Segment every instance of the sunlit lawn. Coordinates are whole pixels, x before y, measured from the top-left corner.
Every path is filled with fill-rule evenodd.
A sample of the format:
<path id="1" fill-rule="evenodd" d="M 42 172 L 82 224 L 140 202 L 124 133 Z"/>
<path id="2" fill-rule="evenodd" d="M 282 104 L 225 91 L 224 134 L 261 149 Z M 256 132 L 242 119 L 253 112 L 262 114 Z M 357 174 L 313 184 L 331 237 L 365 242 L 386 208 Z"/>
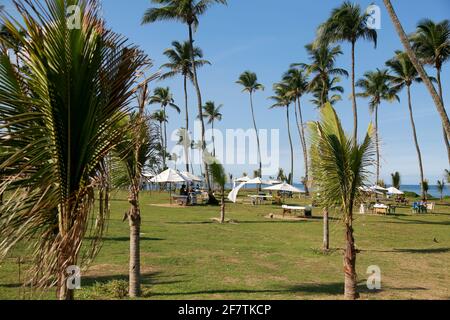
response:
<path id="1" fill-rule="evenodd" d="M 279 206 L 265 205 L 256 207 L 245 204 L 227 204 L 227 215 L 234 223 L 220 225 L 211 221 L 219 215 L 219 207 L 207 207 L 171 208 L 157 206 L 153 204 L 167 204 L 169 196 L 165 193 L 145 192 L 141 200 L 143 220 L 142 231 L 142 268 L 144 298 L 150 299 L 342 299 L 343 287 L 342 249 L 344 242 L 342 223 L 337 219 L 333 219 L 330 225 L 332 252 L 326 255 L 321 253 L 322 231 L 321 210 L 314 209 L 315 218 L 307 221 L 282 221 L 265 218 L 270 213 L 281 214 Z M 358 249 L 357 267 L 363 299 L 450 299 L 450 293 L 450 206 L 439 205 L 434 214 L 419 215 L 411 213 L 409 208 L 397 209 L 397 214 L 389 216 L 356 215 L 355 236 Z M 127 280 L 128 264 L 128 224 L 121 221 L 128 206 L 125 193 L 114 193 L 111 219 L 104 245 L 99 255 L 89 269 L 83 273 L 82 289 L 77 292 L 78 299 L 109 299 L 107 295 L 101 296 L 94 288 L 95 282 L 105 283 L 115 279 Z M 0 267 L 0 299 L 12 299 L 29 298 L 29 290 L 20 287 L 17 258 L 22 251 L 15 249 Z M 367 268 L 372 265 L 378 265 L 382 272 L 382 291 L 372 292 L 366 288 Z M 292 203 L 308 203 L 304 198 L 288 201 Z M 54 292 L 47 292 L 41 298 L 54 298 Z"/>

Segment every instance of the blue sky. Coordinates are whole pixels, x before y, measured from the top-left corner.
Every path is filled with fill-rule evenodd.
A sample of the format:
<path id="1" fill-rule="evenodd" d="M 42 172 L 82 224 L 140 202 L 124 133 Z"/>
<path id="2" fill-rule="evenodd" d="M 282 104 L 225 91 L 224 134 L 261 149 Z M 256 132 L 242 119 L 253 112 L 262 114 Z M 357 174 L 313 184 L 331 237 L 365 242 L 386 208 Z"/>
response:
<path id="1" fill-rule="evenodd" d="M 255 107 L 258 126 L 265 129 L 276 128 L 281 129 L 281 167 L 288 169 L 289 153 L 284 110 L 269 110 L 272 84 L 277 81 L 292 62 L 308 62 L 304 46 L 313 40 L 317 26 L 327 18 L 333 8 L 340 5 L 343 1 L 333 0 L 322 1 L 290 0 L 271 1 L 267 0 L 229 0 L 228 6 L 216 6 L 201 18 L 199 30 L 195 35 L 197 45 L 203 49 L 205 56 L 213 65 L 200 70 L 199 79 L 205 101 L 211 100 L 223 105 L 223 121 L 216 125 L 220 129 L 251 127 L 251 116 L 248 104 L 248 98 L 235 83 L 240 73 L 248 69 L 257 73 L 260 81 L 266 86 L 266 90 L 255 95 Z M 166 61 L 162 53 L 173 40 L 187 40 L 187 27 L 177 22 L 161 22 L 144 26 L 140 25 L 142 14 L 151 5 L 149 0 L 135 0 L 129 1 L 103 0 L 103 10 L 107 23 L 114 30 L 125 35 L 134 43 L 140 46 L 154 60 L 155 70 Z M 419 180 L 416 154 L 412 138 L 406 102 L 406 92 L 401 92 L 401 103 L 383 103 L 380 108 L 379 127 L 382 143 L 382 177 L 389 183 L 390 173 L 397 171 L 401 172 L 404 184 L 417 184 Z M 447 156 L 443 142 L 441 123 L 433 102 L 423 86 L 414 84 L 412 96 L 418 135 L 422 151 L 426 177 L 433 183 L 442 177 L 443 170 L 448 167 Z M 371 1 L 356 1 L 364 8 L 373 2 L 382 8 L 382 28 L 379 32 L 379 43 L 376 50 L 372 44 L 361 41 L 356 47 L 357 79 L 366 71 L 383 67 L 386 60 L 392 57 L 394 51 L 402 48 L 381 0 Z M 426 17 L 438 21 L 449 19 L 450 5 L 449 0 L 392 0 L 406 32 L 413 32 L 419 20 Z M 352 118 L 349 80 L 344 79 L 342 84 L 346 90 L 343 101 L 337 104 L 336 108 L 347 131 L 352 131 Z M 295 155 L 295 177 L 297 181 L 303 174 L 303 164 L 298 134 L 292 121 Z M 361 135 L 371 119 L 366 100 L 358 98 L 359 119 Z M 171 86 L 178 104 L 183 105 L 182 79 L 175 79 L 155 84 Z M 444 66 L 442 78 L 446 105 L 450 105 L 450 64 Z M 304 119 L 315 120 L 318 114 L 306 96 L 303 100 Z M 345 42 L 342 46 L 344 54 L 338 61 L 337 65 L 350 70 L 350 47 Z M 184 116 L 170 113 L 169 129 L 174 130 L 184 121 Z M 256 166 L 235 166 L 227 169 L 237 176 L 244 172 L 252 172 Z M 197 109 L 192 88 L 190 106 L 192 113 Z M 435 70 L 428 69 L 433 75 Z"/>

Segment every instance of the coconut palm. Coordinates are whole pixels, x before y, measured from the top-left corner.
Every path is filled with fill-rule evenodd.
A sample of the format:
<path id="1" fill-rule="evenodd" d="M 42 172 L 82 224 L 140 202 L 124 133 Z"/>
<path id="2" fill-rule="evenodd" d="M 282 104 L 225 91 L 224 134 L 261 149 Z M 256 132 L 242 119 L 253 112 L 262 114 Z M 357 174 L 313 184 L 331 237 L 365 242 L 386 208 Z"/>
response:
<path id="1" fill-rule="evenodd" d="M 202 159 L 203 149 L 203 145 L 201 140 L 197 141 L 192 141 L 191 149 L 197 149 L 198 151 L 200 161 Z M 201 165 L 200 166 L 200 171 L 202 176 L 204 176 L 203 169 Z"/>
<path id="2" fill-rule="evenodd" d="M 441 202 L 443 199 L 443 195 L 445 188 L 446 184 L 445 186 L 445 181 L 441 180 L 443 181 L 438 180 L 437 183 L 437 188 L 440 194 L 440 198 Z"/>
<path id="3" fill-rule="evenodd" d="M 187 88 L 188 80 L 193 81 L 193 73 L 190 42 L 186 41 L 182 43 L 174 41 L 171 48 L 164 51 L 164 55 L 168 58 L 169 62 L 161 66 L 162 69 L 166 69 L 168 71 L 160 76 L 162 80 L 174 77 L 180 74 L 183 78 L 183 84 L 185 100 L 185 129 L 189 135 L 189 119 L 188 96 L 188 90 Z M 209 61 L 201 59 L 203 56 L 203 52 L 199 47 L 195 47 L 193 51 L 196 68 L 198 68 L 211 63 Z M 189 152 L 185 151 L 186 171 L 189 171 Z"/>
<path id="4" fill-rule="evenodd" d="M 108 197 L 98 196 L 104 202 L 94 209 L 96 185 L 102 191 L 108 173 L 106 162 L 107 156 L 122 139 L 125 132 L 121 124 L 126 118 L 134 91 L 136 76 L 147 63 L 147 58 L 134 47 L 129 46 L 122 37 L 104 28 L 96 1 L 90 0 L 57 0 L 41 2 L 37 0 L 15 1 L 22 19 L 27 22 L 27 38 L 20 35 L 21 25 L 4 17 L 8 29 L 21 44 L 23 49 L 19 52 L 25 74 L 16 72 L 8 57 L 0 52 L 0 117 L 3 121 L 2 126 L 8 133 L 0 132 L 5 159 L 0 167 L 10 179 L 1 182 L 0 190 L 7 191 L 8 196 L 0 217 L 0 231 L 2 238 L 0 245 L 0 256 L 4 257 L 18 242 L 30 245 L 33 261 L 30 271 L 30 284 L 37 287 L 51 287 L 56 285 L 58 299 L 73 299 L 75 293 L 67 284 L 67 267 L 88 262 L 97 253 L 106 222 L 109 208 Z M 80 29 L 68 29 L 66 22 L 67 7 L 76 5 L 80 8 L 83 23 Z M 87 244 L 83 239 L 91 239 Z"/>
<path id="5" fill-rule="evenodd" d="M 223 165 L 221 164 L 216 160 L 210 164 L 211 177 L 212 176 L 214 183 L 218 185 L 220 187 L 221 197 L 221 208 L 220 223 L 224 224 L 225 220 L 225 186 L 227 182 L 227 176 L 224 169 Z"/>
<path id="6" fill-rule="evenodd" d="M 333 105 L 342 100 L 341 94 L 344 93 L 344 89 L 342 86 L 338 85 L 341 80 L 341 77 L 332 77 L 334 78 L 327 77 L 324 81 L 320 83 L 314 88 L 310 88 L 310 92 L 312 93 L 313 97 L 309 102 L 313 103 L 318 110 L 324 103 L 329 102 Z M 330 96 L 331 92 L 333 94 Z"/>
<path id="7" fill-rule="evenodd" d="M 142 20 L 142 24 L 146 24 L 167 20 L 177 21 L 187 25 L 188 29 L 191 54 L 191 61 L 193 80 L 194 86 L 196 90 L 198 103 L 198 116 L 201 122 L 202 133 L 201 131 L 202 150 L 206 148 L 205 141 L 205 125 L 203 119 L 202 109 L 203 105 L 201 92 L 199 84 L 195 62 L 194 45 L 194 40 L 193 33 L 197 30 L 199 23 L 199 17 L 204 14 L 212 6 L 216 4 L 227 4 L 227 0 L 152 0 L 152 3 L 158 6 L 148 9 L 145 13 Z M 206 180 L 211 199 L 214 198 L 212 195 L 207 162 L 204 161 Z"/>
<path id="8" fill-rule="evenodd" d="M 444 126 L 446 133 L 447 137 L 450 137 L 450 122 L 442 100 L 439 95 L 430 78 L 424 68 L 423 64 L 419 60 L 417 55 L 413 49 L 408 38 L 394 9 L 390 0 L 383 0 L 388 13 L 398 34 L 405 51 L 416 69 L 420 77 L 426 86 L 435 104 L 437 111 L 440 116 Z"/>
<path id="9" fill-rule="evenodd" d="M 149 99 L 149 104 L 159 104 L 161 107 L 161 109 L 167 117 L 167 107 L 173 108 L 177 113 L 181 113 L 180 108 L 174 103 L 174 99 L 169 87 L 164 88 L 160 87 L 155 88 L 153 95 Z M 163 150 L 163 168 L 166 169 L 167 145 L 167 124 L 166 126 L 167 120 L 162 122 L 163 127 L 162 128 L 164 136 L 164 141 L 162 152 Z"/>
<path id="10" fill-rule="evenodd" d="M 203 117 L 208 120 L 208 124 L 211 124 L 212 131 L 213 153 L 213 157 L 216 157 L 215 143 L 214 130 L 214 125 L 215 121 L 221 121 L 223 116 L 220 110 L 223 106 L 224 105 L 220 105 L 216 107 L 215 103 L 211 101 L 208 101 L 203 108 Z"/>
<path id="11" fill-rule="evenodd" d="M 166 169 L 166 164 L 165 159 L 166 161 L 165 146 L 164 133 L 163 127 L 164 129 L 164 124 L 168 122 L 168 118 L 164 110 L 159 110 L 157 111 L 156 111 L 150 116 L 152 120 L 156 121 L 158 123 L 159 141 L 160 139 L 159 147 L 158 147 L 162 161 L 163 166 L 162 170 Z"/>
<path id="12" fill-rule="evenodd" d="M 294 101 L 292 96 L 290 90 L 289 86 L 285 83 L 278 83 L 274 85 L 273 89 L 276 96 L 269 97 L 276 102 L 270 107 L 271 109 L 276 108 L 286 108 L 286 116 L 288 135 L 290 147 L 290 155 L 291 153 L 290 162 L 290 173 L 288 179 L 288 183 L 293 184 L 294 168 L 294 155 L 290 124 L 290 104 Z"/>
<path id="13" fill-rule="evenodd" d="M 337 42 L 345 41 L 351 43 L 351 56 L 352 70 L 351 74 L 352 92 L 352 96 L 354 128 L 353 138 L 356 143 L 358 131 L 358 121 L 356 95 L 355 68 L 355 48 L 358 40 L 363 39 L 373 42 L 376 48 L 377 42 L 377 34 L 376 30 L 367 27 L 367 22 L 369 15 L 361 9 L 360 5 L 346 1 L 339 7 L 333 10 L 328 20 L 319 27 L 318 31 L 317 44 L 320 45 Z"/>
<path id="14" fill-rule="evenodd" d="M 392 87 L 389 72 L 386 68 L 382 70 L 378 69 L 375 71 L 370 71 L 365 73 L 363 78 L 356 83 L 356 86 L 364 90 L 356 95 L 358 96 L 370 99 L 369 106 L 370 111 L 375 117 L 374 121 L 375 139 L 377 157 L 376 162 L 376 181 L 380 181 L 380 160 L 379 139 L 378 116 L 378 110 L 380 105 L 383 100 L 386 101 L 391 102 L 395 100 L 399 101 L 399 97 L 397 95 L 397 91 Z"/>
<path id="15" fill-rule="evenodd" d="M 320 111 L 321 119 L 317 122 L 311 122 L 309 126 L 310 142 L 311 172 L 316 192 L 320 194 L 317 200 L 323 208 L 334 208 L 342 214 L 345 225 L 346 239 L 344 258 L 345 286 L 345 298 L 355 300 L 358 296 L 357 292 L 356 258 L 356 253 L 353 232 L 353 208 L 359 197 L 359 188 L 365 186 L 370 175 L 369 168 L 374 164 L 373 132 L 371 125 L 362 143 L 358 144 L 345 134 L 339 119 L 331 104 L 327 103 Z"/>
<path id="16" fill-rule="evenodd" d="M 332 92 L 343 92 L 343 88 L 335 86 L 340 80 L 340 76 L 348 77 L 348 72 L 341 68 L 337 68 L 335 65 L 338 57 L 343 54 L 341 50 L 340 46 L 331 47 L 326 44 L 316 47 L 310 44 L 305 47 L 309 56 L 310 64 L 305 64 L 303 63 L 297 64 L 306 70 L 308 74 L 313 74 L 309 84 L 309 90 L 315 94 L 317 105 L 321 106 L 330 100 L 337 101 L 337 97 L 333 96 L 331 100 L 328 93 Z"/>
<path id="17" fill-rule="evenodd" d="M 390 69 L 393 75 L 391 77 L 392 84 L 395 86 L 395 90 L 399 91 L 406 87 L 407 91 L 407 95 L 409 114 L 413 137 L 417 154 L 419 166 L 420 178 L 421 183 L 424 179 L 424 173 L 421 150 L 419 144 L 416 129 L 413 112 L 411 96 L 411 87 L 414 82 L 421 82 L 421 80 L 416 69 L 408 56 L 405 52 L 397 51 L 396 56 L 387 62 L 385 63 Z M 424 191 L 422 188 L 422 196 L 425 197 Z"/>
<path id="18" fill-rule="evenodd" d="M 401 186 L 401 176 L 399 172 L 394 172 L 396 173 L 391 174 L 392 182 L 392 186 L 400 190 Z"/>
<path id="19" fill-rule="evenodd" d="M 429 188 L 429 183 L 427 179 L 424 179 L 421 183 L 421 187 L 424 193 L 424 195 L 423 199 L 426 200 L 427 200 Z"/>
<path id="20" fill-rule="evenodd" d="M 287 181 L 286 176 L 283 169 L 281 168 L 279 168 L 277 175 L 277 180 L 282 181 L 286 181 L 286 179 Z"/>
<path id="21" fill-rule="evenodd" d="M 255 116 L 253 101 L 253 95 L 256 91 L 260 90 L 264 90 L 264 86 L 258 82 L 256 73 L 250 71 L 246 71 L 241 74 L 238 80 L 236 83 L 241 85 L 243 88 L 242 92 L 248 92 L 250 100 L 250 107 L 252 115 L 253 124 L 256 135 L 257 141 L 258 156 L 259 164 L 259 171 L 262 175 L 262 161 L 259 134 L 256 123 Z"/>
<path id="22" fill-rule="evenodd" d="M 444 102 L 441 77 L 442 67 L 450 58 L 450 25 L 449 20 L 445 20 L 439 23 L 436 23 L 429 19 L 424 19 L 418 23 L 416 33 L 411 38 L 413 44 L 413 48 L 417 53 L 418 57 L 426 64 L 433 66 L 436 70 L 437 74 L 437 80 L 439 95 L 443 105 L 445 106 Z M 444 140 L 447 150 L 449 164 L 450 162 L 450 146 L 449 139 L 443 127 Z"/>
<path id="23" fill-rule="evenodd" d="M 302 96 L 308 92 L 309 83 L 308 82 L 308 78 L 306 75 L 304 70 L 299 68 L 291 67 L 286 73 L 283 77 L 283 81 L 287 83 L 292 91 L 293 96 L 295 99 L 296 108 L 294 109 L 295 113 L 296 121 L 301 143 L 304 157 L 305 174 L 304 179 L 304 185 L 307 196 L 309 193 L 308 185 L 309 181 L 308 158 L 308 154 L 306 142 L 304 126 L 302 110 L 301 105 L 301 100 Z"/>

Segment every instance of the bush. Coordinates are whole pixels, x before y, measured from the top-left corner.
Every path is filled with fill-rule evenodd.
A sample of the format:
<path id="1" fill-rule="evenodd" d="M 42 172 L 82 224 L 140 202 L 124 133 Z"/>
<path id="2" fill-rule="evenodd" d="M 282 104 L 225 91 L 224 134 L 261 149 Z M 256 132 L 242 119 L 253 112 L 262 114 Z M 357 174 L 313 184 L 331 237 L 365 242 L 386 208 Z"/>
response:
<path id="1" fill-rule="evenodd" d="M 102 283 L 96 282 L 93 287 L 93 294 L 100 297 L 116 299 L 125 299 L 128 295 L 128 282 L 124 280 L 113 280 L 106 283 Z"/>

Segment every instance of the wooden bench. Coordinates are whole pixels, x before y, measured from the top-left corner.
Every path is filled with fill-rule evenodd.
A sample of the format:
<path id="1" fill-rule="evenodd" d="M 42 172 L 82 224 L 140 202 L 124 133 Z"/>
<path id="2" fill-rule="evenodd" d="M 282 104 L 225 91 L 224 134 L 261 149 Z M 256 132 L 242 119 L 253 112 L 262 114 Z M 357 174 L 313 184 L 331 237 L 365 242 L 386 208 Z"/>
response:
<path id="1" fill-rule="evenodd" d="M 188 202 L 188 196 L 184 196 L 176 195 L 177 196 L 172 196 L 173 201 L 177 204 L 181 206 L 187 206 Z"/>

